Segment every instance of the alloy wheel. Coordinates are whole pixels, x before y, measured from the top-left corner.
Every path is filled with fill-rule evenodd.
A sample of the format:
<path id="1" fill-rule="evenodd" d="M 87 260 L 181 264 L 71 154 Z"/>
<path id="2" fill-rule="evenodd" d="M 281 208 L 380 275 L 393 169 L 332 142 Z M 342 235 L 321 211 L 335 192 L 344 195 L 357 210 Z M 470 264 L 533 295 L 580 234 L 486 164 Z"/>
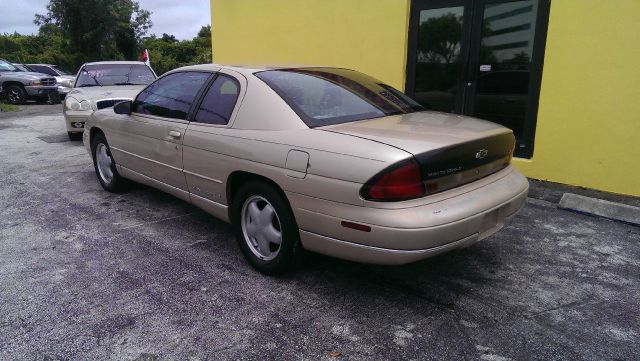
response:
<path id="1" fill-rule="evenodd" d="M 279 253 L 282 242 L 282 230 L 280 221 L 274 207 L 263 197 L 258 195 L 254 195 L 245 200 L 241 213 L 241 226 L 245 241 L 252 253 L 262 260 L 267 261 L 273 260 Z"/>
<path id="2" fill-rule="evenodd" d="M 111 157 L 105 144 L 100 142 L 96 147 L 96 161 L 99 174 L 102 180 L 105 184 L 109 184 L 113 179 L 113 175 L 112 166 L 113 162 Z"/>
<path id="3" fill-rule="evenodd" d="M 13 88 L 9 90 L 8 95 L 8 99 L 11 103 L 16 104 L 21 102 L 22 98 L 20 90 L 16 88 Z"/>

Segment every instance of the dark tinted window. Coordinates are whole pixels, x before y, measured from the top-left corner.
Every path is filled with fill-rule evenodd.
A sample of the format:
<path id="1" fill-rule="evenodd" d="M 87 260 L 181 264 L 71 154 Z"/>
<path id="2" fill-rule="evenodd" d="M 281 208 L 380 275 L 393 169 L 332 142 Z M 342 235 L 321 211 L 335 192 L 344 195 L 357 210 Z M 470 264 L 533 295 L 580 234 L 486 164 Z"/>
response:
<path id="1" fill-rule="evenodd" d="M 232 113 L 238 97 L 240 87 L 237 81 L 230 77 L 223 75 L 219 75 L 207 92 L 196 114 L 195 122 L 214 124 L 227 124 Z"/>
<path id="2" fill-rule="evenodd" d="M 106 86 L 115 85 L 146 85 L 155 80 L 155 76 L 149 67 L 143 64 L 91 64 L 85 66 L 80 70 L 75 87 Z"/>
<path id="3" fill-rule="evenodd" d="M 133 107 L 133 111 L 138 113 L 178 119 L 186 119 L 189 110 L 198 92 L 210 75 L 209 73 L 193 72 L 181 72 L 168 75 L 158 80 L 149 86 L 139 94 L 134 103 Z"/>
<path id="4" fill-rule="evenodd" d="M 477 93 L 512 94 L 526 95 L 528 90 L 529 73 L 524 71 L 499 71 L 497 72 L 485 74 L 478 77 L 477 86 Z"/>
<path id="5" fill-rule="evenodd" d="M 309 127 L 315 127 L 398 114 L 408 113 L 423 110 L 421 106 L 405 95 L 387 85 L 382 84 L 377 80 L 358 72 L 345 69 L 323 68 L 301 68 L 297 69 L 269 70 L 257 73 L 256 76 L 263 80 L 282 97 Z"/>
<path id="6" fill-rule="evenodd" d="M 46 66 L 38 65 L 29 65 L 30 68 L 35 72 L 37 72 L 53 76 L 54 76 L 58 75 L 53 70 Z"/>

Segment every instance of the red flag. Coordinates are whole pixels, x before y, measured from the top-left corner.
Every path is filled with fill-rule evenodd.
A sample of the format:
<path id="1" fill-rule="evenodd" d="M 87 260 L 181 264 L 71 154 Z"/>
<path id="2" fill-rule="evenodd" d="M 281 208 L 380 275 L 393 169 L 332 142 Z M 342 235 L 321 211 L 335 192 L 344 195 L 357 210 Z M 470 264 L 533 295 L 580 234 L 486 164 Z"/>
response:
<path id="1" fill-rule="evenodd" d="M 142 61 L 146 63 L 149 67 L 150 65 L 150 61 L 148 51 L 149 50 L 145 49 L 144 50 L 141 54 Z"/>

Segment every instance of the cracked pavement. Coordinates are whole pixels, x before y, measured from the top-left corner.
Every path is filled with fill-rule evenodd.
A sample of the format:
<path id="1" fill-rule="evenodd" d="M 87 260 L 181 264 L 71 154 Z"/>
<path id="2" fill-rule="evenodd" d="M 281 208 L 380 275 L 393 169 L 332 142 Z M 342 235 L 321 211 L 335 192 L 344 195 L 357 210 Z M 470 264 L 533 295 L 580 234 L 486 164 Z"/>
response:
<path id="1" fill-rule="evenodd" d="M 556 209 L 552 200 L 554 188 L 538 182 L 532 189 L 533 198 L 501 232 L 471 247 L 407 266 L 391 267 L 364 265 L 313 255 L 296 272 L 281 278 L 270 278 L 253 271 L 243 259 L 228 226 L 189 204 L 140 184 L 124 194 L 109 194 L 100 188 L 89 156 L 80 142 L 61 141 L 66 137 L 60 105 L 25 105 L 20 113 L 0 113 L 0 359 L 70 360 L 259 359 L 367 360 L 396 359 L 433 360 L 635 360 L 640 356 L 640 227 Z"/>

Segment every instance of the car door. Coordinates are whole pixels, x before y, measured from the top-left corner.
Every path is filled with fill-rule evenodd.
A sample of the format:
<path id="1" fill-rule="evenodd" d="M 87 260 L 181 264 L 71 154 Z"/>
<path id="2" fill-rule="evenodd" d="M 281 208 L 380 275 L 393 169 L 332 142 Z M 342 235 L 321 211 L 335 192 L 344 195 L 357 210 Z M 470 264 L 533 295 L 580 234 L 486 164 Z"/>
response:
<path id="1" fill-rule="evenodd" d="M 226 180 L 234 165 L 229 150 L 235 146 L 234 137 L 234 130 L 230 128 L 246 88 L 246 80 L 243 76 L 232 71 L 223 70 L 212 79 L 203 93 L 202 99 L 194 109 L 194 113 L 185 136 L 184 153 L 184 171 L 192 202 L 225 219 Z"/>
<path id="2" fill-rule="evenodd" d="M 188 123 L 188 117 L 193 104 L 203 86 L 212 75 L 208 72 L 185 71 L 169 74 L 159 79 L 143 90 L 137 97 L 132 105 L 132 113 L 124 121 L 114 124 L 113 130 L 118 133 L 115 137 L 116 141 L 111 148 L 115 153 L 116 158 L 125 171 L 131 171 L 160 182 L 183 192 L 171 192 L 179 195 L 187 195 L 188 188 L 183 172 L 182 152 L 183 148 L 183 139 Z"/>

